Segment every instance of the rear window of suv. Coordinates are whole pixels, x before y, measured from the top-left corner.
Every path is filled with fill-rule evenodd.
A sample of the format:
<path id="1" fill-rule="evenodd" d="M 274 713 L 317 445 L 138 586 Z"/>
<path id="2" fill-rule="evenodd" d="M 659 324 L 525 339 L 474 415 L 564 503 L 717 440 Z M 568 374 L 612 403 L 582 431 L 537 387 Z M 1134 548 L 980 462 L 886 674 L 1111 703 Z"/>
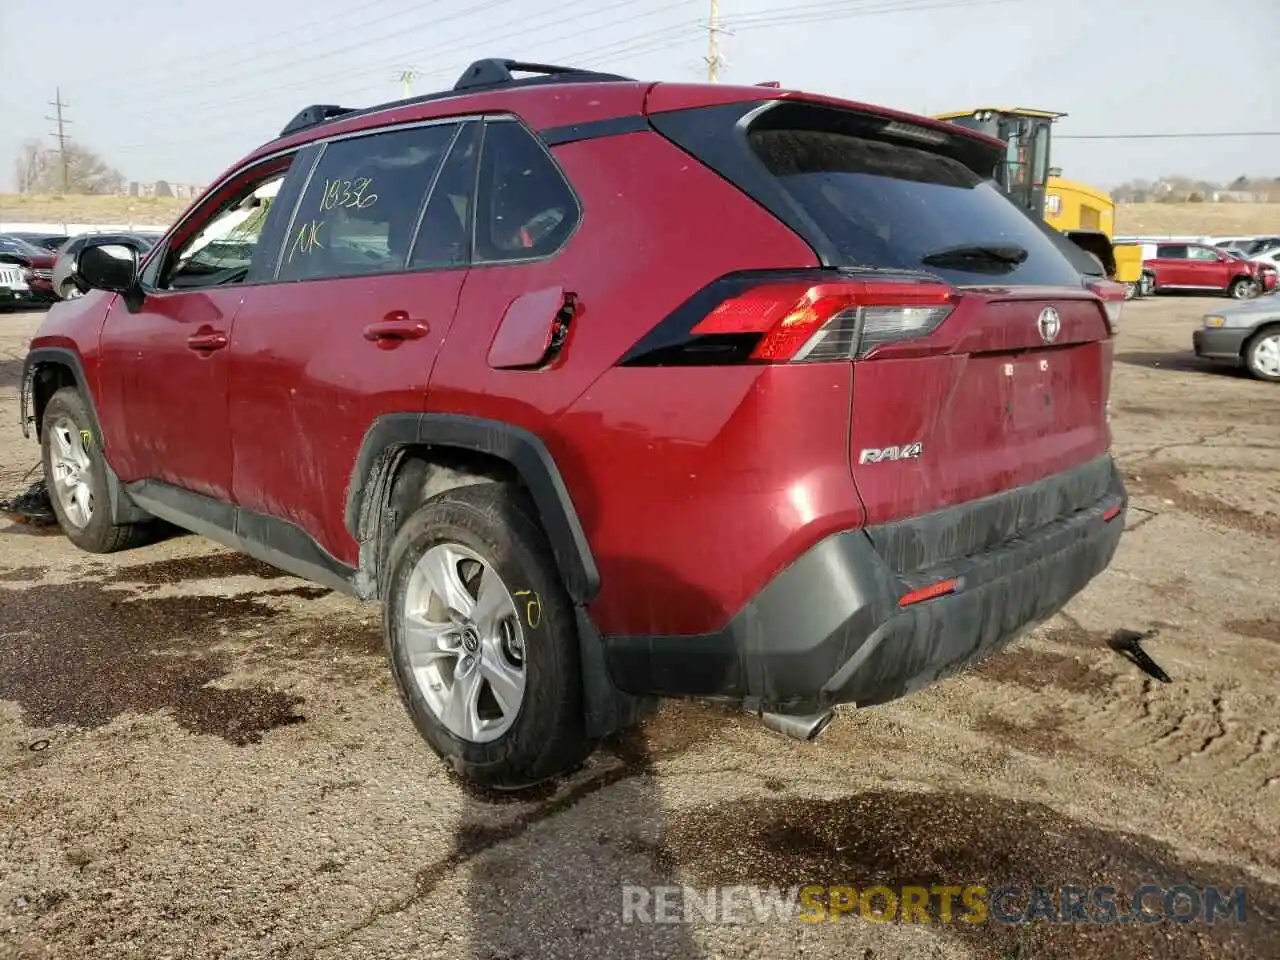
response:
<path id="1" fill-rule="evenodd" d="M 957 159 L 924 149 L 896 142 L 826 130 L 776 129 L 753 130 L 746 137 L 753 152 L 839 253 L 839 265 L 928 271 L 956 284 L 990 283 L 1080 285 L 1080 273 L 1044 229 L 1012 202 L 992 180 L 983 178 Z M 1017 264 L 993 259 L 984 262 L 980 253 L 972 263 L 926 264 L 925 258 L 940 251 L 973 247 L 1026 251 L 1026 258 Z"/>

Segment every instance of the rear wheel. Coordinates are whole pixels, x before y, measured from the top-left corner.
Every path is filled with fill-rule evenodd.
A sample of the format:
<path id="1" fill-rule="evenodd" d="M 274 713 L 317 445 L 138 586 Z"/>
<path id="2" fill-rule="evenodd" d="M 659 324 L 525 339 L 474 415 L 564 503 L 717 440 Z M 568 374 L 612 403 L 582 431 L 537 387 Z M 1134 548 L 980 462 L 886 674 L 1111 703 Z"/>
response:
<path id="1" fill-rule="evenodd" d="M 100 441 L 94 434 L 94 424 L 84 400 L 75 387 L 63 387 L 51 397 L 44 410 L 41 432 L 43 465 L 52 508 L 64 533 L 77 547 L 92 553 L 109 553 L 137 546 L 146 541 L 152 532 L 148 524 L 118 524 L 113 515 L 107 483 L 107 472 Z"/>
<path id="2" fill-rule="evenodd" d="M 1280 382 L 1280 326 L 1274 326 L 1261 330 L 1247 343 L 1244 354 L 1245 365 L 1251 376 L 1260 380 Z"/>
<path id="3" fill-rule="evenodd" d="M 437 754 L 463 776 L 489 788 L 514 789 L 530 786 L 575 768 L 590 749 L 584 727 L 576 620 L 547 542 L 521 489 L 513 484 L 490 483 L 453 489 L 430 500 L 407 520 L 390 547 L 388 587 L 384 601 L 384 626 L 393 674 L 402 699 L 419 732 Z"/>
<path id="4" fill-rule="evenodd" d="M 1123 284 L 1124 290 L 1124 298 L 1126 301 L 1135 299 L 1138 295 L 1139 290 L 1138 289 L 1139 286 L 1137 282 L 1127 282 Z"/>
<path id="5" fill-rule="evenodd" d="M 1228 291 L 1229 295 L 1233 298 L 1242 300 L 1255 298 L 1259 295 L 1260 289 L 1258 282 L 1251 278 L 1245 277 L 1241 277 L 1234 280 L 1231 284 Z"/>

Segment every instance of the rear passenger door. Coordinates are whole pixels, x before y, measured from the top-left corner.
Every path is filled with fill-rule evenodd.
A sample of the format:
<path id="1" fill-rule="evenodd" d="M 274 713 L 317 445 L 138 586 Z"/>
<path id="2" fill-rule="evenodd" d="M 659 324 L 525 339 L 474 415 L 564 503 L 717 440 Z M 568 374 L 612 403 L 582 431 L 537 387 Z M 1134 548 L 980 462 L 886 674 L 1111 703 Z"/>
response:
<path id="1" fill-rule="evenodd" d="M 453 319 L 469 258 L 472 189 L 479 145 L 479 120 L 428 123 L 337 138 L 323 145 L 290 221 L 274 281 L 254 290 L 241 311 L 231 347 L 231 407 L 234 499 L 242 509 L 299 526 L 329 553 L 350 566 L 357 562 L 357 546 L 344 524 L 344 505 L 352 470 L 365 434 L 380 414 L 421 412 L 435 357 Z"/>
<path id="2" fill-rule="evenodd" d="M 1157 247 L 1155 260 L 1153 264 L 1158 284 L 1162 287 L 1170 287 L 1184 286 L 1189 282 L 1187 278 L 1188 274 L 1187 248 L 1185 244 L 1164 244 Z"/>

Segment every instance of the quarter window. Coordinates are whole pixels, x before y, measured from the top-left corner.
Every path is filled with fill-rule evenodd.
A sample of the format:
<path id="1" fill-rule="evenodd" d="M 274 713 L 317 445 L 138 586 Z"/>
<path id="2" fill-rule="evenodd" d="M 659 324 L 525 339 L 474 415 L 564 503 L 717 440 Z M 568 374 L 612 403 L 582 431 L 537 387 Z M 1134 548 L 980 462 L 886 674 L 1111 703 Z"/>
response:
<path id="1" fill-rule="evenodd" d="M 479 179 L 476 246 L 476 261 L 512 261 L 550 256 L 565 243 L 578 222 L 579 210 L 576 199 L 559 169 L 541 144 L 516 121 L 497 121 L 486 124 Z"/>
<path id="2" fill-rule="evenodd" d="M 387 273 L 405 269 L 422 205 L 457 130 L 457 124 L 440 124 L 389 131 L 326 144 L 299 204 L 285 242 L 278 277 L 284 281 Z"/>

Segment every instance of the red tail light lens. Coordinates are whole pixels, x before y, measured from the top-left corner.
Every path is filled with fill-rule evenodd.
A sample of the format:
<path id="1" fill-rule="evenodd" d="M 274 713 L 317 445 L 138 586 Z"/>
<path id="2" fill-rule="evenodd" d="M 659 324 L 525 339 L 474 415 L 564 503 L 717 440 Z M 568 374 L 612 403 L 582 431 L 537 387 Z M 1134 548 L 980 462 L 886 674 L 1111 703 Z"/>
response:
<path id="1" fill-rule="evenodd" d="M 827 283 L 765 283 L 724 299 L 690 330 L 692 336 L 757 334 L 759 338 L 748 358 L 757 362 L 813 362 L 862 358 L 882 344 L 921 337 L 936 329 L 953 310 L 957 293 L 946 284 L 908 281 L 852 280 Z"/>
<path id="2" fill-rule="evenodd" d="M 1107 318 L 1108 327 L 1112 336 L 1116 334 L 1125 298 L 1125 289 L 1123 284 L 1109 280 L 1096 280 L 1089 283 L 1089 289 L 1100 297 L 1103 303 Z"/>

